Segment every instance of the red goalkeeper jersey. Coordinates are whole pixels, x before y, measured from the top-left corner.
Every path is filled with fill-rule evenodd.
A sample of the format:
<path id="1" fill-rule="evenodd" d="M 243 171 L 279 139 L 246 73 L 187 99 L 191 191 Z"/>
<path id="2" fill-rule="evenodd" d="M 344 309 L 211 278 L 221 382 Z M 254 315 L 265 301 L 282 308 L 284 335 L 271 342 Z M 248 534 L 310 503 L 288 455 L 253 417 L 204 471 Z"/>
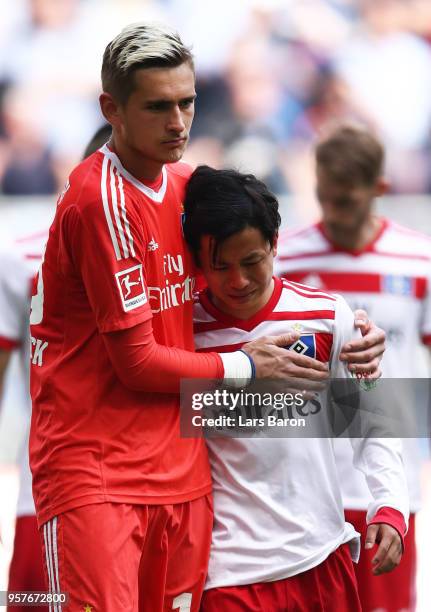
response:
<path id="1" fill-rule="evenodd" d="M 181 439 L 179 432 L 179 400 L 177 395 L 134 391 L 122 385 L 109 360 L 102 333 L 129 328 L 152 317 L 155 340 L 159 343 L 193 351 L 192 313 L 194 280 L 191 261 L 182 236 L 181 219 L 184 190 L 191 171 L 186 164 L 174 164 L 163 167 L 161 186 L 156 191 L 141 183 L 126 171 L 116 155 L 106 145 L 74 170 L 59 200 L 32 302 L 31 325 L 32 359 L 31 386 L 33 409 L 30 444 L 30 454 L 35 501 L 40 524 L 63 511 L 86 504 L 103 502 L 144 503 L 179 503 L 208 493 L 211 487 L 206 449 L 203 439 Z"/>

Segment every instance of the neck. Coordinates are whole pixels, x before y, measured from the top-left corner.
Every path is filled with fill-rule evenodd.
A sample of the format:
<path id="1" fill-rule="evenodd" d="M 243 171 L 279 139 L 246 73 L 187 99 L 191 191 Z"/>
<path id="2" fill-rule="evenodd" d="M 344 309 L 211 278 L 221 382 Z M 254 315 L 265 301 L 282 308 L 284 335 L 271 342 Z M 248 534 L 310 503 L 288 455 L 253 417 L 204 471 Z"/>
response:
<path id="1" fill-rule="evenodd" d="M 113 136 L 112 136 L 109 142 L 109 146 L 116 154 L 120 160 L 124 168 L 138 180 L 143 183 L 155 181 L 160 175 L 164 164 L 161 162 L 156 161 L 143 157 L 139 151 L 128 146 L 121 142 Z"/>
<path id="2" fill-rule="evenodd" d="M 382 221 L 379 217 L 370 216 L 358 227 L 350 230 L 335 228 L 322 222 L 326 233 L 330 240 L 338 247 L 348 250 L 358 251 L 363 249 L 375 239 L 382 226 Z"/>

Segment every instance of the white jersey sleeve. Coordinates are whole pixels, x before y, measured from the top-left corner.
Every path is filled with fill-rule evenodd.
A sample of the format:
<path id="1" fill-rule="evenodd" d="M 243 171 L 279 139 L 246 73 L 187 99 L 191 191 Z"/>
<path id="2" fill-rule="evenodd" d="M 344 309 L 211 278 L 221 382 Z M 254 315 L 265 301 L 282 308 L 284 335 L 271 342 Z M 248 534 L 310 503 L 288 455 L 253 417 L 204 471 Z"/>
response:
<path id="1" fill-rule="evenodd" d="M 353 465 L 364 474 L 368 488 L 372 496 L 372 500 L 368 507 L 367 518 L 367 523 L 374 517 L 379 508 L 386 506 L 396 509 L 403 514 L 406 525 L 408 524 L 409 512 L 409 500 L 407 484 L 402 457 L 402 447 L 401 440 L 397 438 L 378 438 L 368 437 L 365 430 L 363 438 L 353 437 L 349 439 L 353 450 Z M 338 357 L 343 345 L 354 337 L 360 336 L 359 330 L 354 330 L 354 314 L 343 298 L 338 295 L 337 299 L 333 350 L 331 358 L 331 378 L 346 378 L 352 377 L 345 363 L 340 361 Z M 367 392 L 363 391 L 361 395 L 361 401 L 367 401 Z M 347 443 L 347 440 L 335 440 L 335 444 Z"/>
<path id="2" fill-rule="evenodd" d="M 30 284 L 34 274 L 35 261 L 29 261 L 13 243 L 7 250 L 4 246 L 0 253 L 0 349 L 11 351 L 16 347 L 8 365 L 3 392 L 0 399 L 3 414 L 13 413 L 23 429 L 20 433 L 22 440 L 17 450 L 20 473 L 20 480 L 19 493 L 17 504 L 17 516 L 35 515 L 35 509 L 32 495 L 31 478 L 28 455 L 28 433 L 31 407 L 28 387 L 29 339 L 28 327 L 31 289 Z"/>
<path id="3" fill-rule="evenodd" d="M 26 320 L 29 307 L 30 285 L 30 276 L 29 267 L 22 255 L 11 250 L 0 251 L 0 339 L 11 342 L 11 349 L 14 345 L 20 345 L 23 334 L 23 321 Z"/>

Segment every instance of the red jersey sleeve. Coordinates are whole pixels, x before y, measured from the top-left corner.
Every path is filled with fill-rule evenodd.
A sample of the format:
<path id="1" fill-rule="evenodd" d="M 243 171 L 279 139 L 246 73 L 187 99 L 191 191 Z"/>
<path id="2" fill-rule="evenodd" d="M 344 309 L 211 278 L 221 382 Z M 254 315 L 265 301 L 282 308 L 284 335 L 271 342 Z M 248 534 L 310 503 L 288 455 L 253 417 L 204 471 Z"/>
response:
<path id="1" fill-rule="evenodd" d="M 133 207 L 129 201 L 126 211 L 126 202 L 120 203 L 120 198 L 113 204 L 112 191 L 110 196 L 102 191 L 102 202 L 96 199 L 82 205 L 70 205 L 62 216 L 61 254 L 64 265 L 74 267 L 81 276 L 87 297 L 95 317 L 97 326 L 100 332 L 107 332 L 129 328 L 152 317 L 145 278 L 144 255 L 144 230 L 138 215 L 134 214 Z"/>

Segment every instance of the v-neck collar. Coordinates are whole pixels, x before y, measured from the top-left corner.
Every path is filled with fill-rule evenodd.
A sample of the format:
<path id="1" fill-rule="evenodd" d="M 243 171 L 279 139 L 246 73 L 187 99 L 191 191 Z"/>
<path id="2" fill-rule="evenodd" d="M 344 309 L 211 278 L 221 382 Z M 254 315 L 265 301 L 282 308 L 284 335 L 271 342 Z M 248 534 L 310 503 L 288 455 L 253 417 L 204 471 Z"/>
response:
<path id="1" fill-rule="evenodd" d="M 199 299 L 205 311 L 218 321 L 222 323 L 227 327 L 233 327 L 247 331 L 251 331 L 262 322 L 266 321 L 269 315 L 274 309 L 280 298 L 283 286 L 281 281 L 278 277 L 273 277 L 274 282 L 274 286 L 272 294 L 267 303 L 249 319 L 242 319 L 234 317 L 218 309 L 212 302 L 209 295 L 209 289 L 207 288 L 200 294 Z"/>
<path id="2" fill-rule="evenodd" d="M 163 200 L 166 192 L 167 184 L 167 172 L 164 165 L 162 169 L 162 182 L 160 187 L 158 190 L 154 190 L 137 179 L 125 169 L 116 153 L 114 152 L 105 144 L 99 149 L 114 165 L 122 175 L 125 178 L 150 199 L 157 203 L 161 203 Z"/>
<path id="3" fill-rule="evenodd" d="M 348 249 L 340 246 L 333 242 L 327 233 L 324 226 L 323 221 L 318 222 L 315 226 L 329 244 L 331 248 L 331 252 L 344 253 L 356 257 L 360 256 L 366 253 L 374 252 L 376 244 L 382 236 L 386 230 L 388 226 L 388 220 L 384 218 L 380 218 L 381 222 L 381 226 L 378 231 L 375 237 L 367 244 L 363 248 L 359 249 Z"/>

